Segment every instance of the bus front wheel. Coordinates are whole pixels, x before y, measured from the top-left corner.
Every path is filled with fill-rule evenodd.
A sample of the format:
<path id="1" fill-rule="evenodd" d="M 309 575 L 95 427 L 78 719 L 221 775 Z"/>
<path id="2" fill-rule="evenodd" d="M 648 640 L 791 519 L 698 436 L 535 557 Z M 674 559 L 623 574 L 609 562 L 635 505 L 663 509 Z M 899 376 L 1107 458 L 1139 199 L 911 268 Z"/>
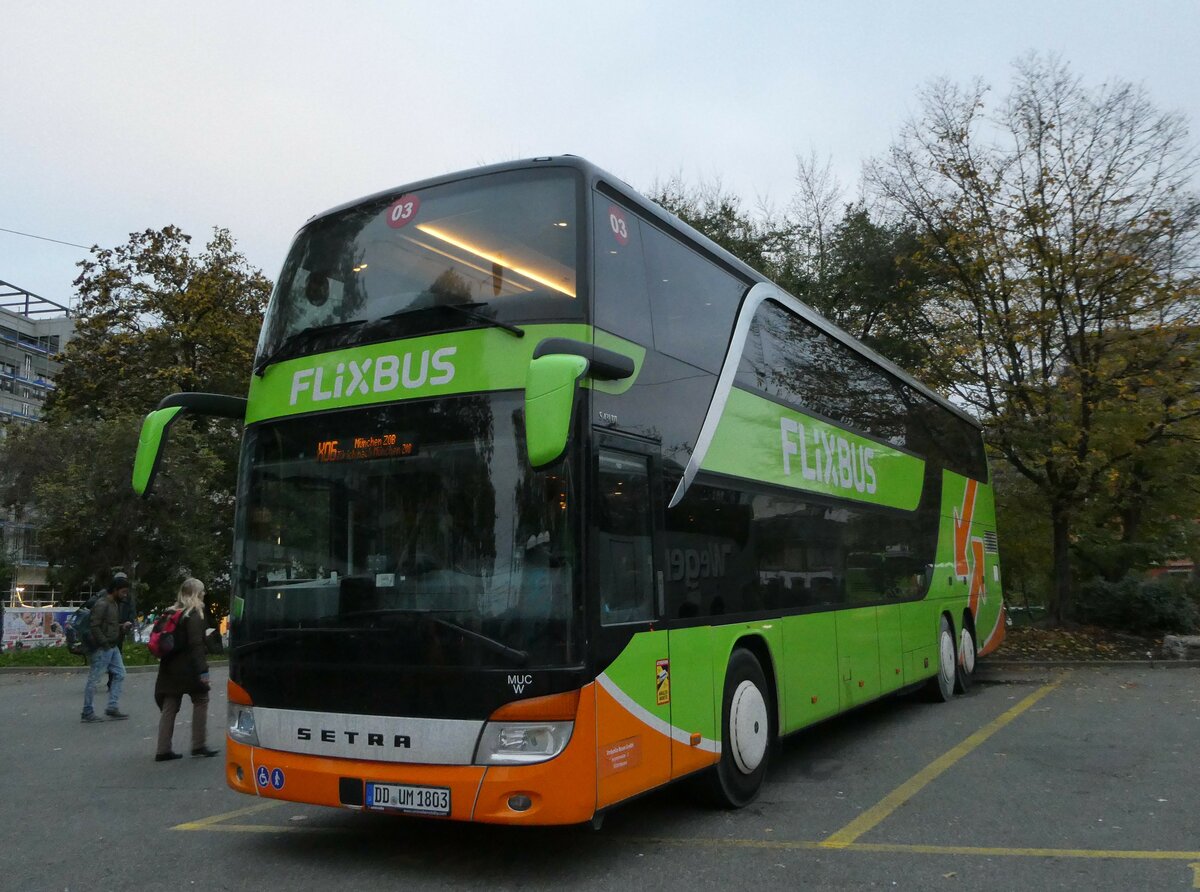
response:
<path id="1" fill-rule="evenodd" d="M 774 722 L 769 688 L 758 660 L 749 650 L 737 648 L 731 656 L 725 679 L 722 714 L 722 748 L 719 762 L 709 777 L 711 798 L 721 807 L 740 808 L 750 803 L 757 797 L 766 774 L 774 730 Z"/>
<path id="2" fill-rule="evenodd" d="M 954 695 L 958 669 L 954 632 L 950 621 L 944 614 L 941 619 L 938 641 L 938 672 L 927 684 L 926 691 L 928 698 L 934 702 L 946 702 L 952 699 Z"/>

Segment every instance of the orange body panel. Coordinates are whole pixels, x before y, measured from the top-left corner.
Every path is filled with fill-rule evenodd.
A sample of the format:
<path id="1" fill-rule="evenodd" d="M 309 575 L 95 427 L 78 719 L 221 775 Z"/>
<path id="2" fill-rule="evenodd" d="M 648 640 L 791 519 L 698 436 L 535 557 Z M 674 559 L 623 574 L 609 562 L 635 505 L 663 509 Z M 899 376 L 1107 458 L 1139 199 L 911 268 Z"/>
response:
<path id="1" fill-rule="evenodd" d="M 671 741 L 668 736 L 631 713 L 601 686 L 595 684 L 597 726 L 600 732 L 593 758 L 598 778 L 597 807 L 603 808 L 667 782 L 671 776 Z"/>
<path id="2" fill-rule="evenodd" d="M 720 758 L 719 752 L 714 752 L 673 739 L 672 744 L 672 776 L 678 778 L 716 764 Z"/>

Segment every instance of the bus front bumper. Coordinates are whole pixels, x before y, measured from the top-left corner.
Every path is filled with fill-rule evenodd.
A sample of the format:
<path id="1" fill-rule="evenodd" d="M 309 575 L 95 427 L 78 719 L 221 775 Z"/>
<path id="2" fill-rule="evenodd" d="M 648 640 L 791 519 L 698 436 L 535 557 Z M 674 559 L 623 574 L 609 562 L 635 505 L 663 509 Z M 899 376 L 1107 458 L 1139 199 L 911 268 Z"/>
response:
<path id="1" fill-rule="evenodd" d="M 366 806 L 367 783 L 449 790 L 449 813 L 436 816 L 463 821 L 535 825 L 583 823 L 594 817 L 597 802 L 595 702 L 591 684 L 583 692 L 570 742 L 557 757 L 541 763 L 511 766 L 441 765 L 381 762 L 317 756 L 251 746 L 227 737 L 226 780 L 233 790 L 263 798 L 385 813 L 415 814 L 411 811 Z"/>

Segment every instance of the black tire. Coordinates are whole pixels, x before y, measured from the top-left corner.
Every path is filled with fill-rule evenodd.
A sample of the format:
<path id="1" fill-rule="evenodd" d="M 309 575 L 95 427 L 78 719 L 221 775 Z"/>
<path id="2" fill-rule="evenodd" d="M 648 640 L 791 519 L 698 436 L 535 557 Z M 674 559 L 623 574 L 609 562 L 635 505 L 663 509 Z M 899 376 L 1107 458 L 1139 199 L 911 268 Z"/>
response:
<path id="1" fill-rule="evenodd" d="M 957 672 L 957 655 L 952 624 L 947 617 L 942 615 L 938 640 L 938 673 L 928 681 L 925 691 L 928 699 L 934 702 L 947 702 L 954 697 Z"/>
<path id="2" fill-rule="evenodd" d="M 959 641 L 956 666 L 954 692 L 960 694 L 965 694 L 970 688 L 973 681 L 977 651 L 977 646 L 972 623 L 964 619 Z"/>
<path id="3" fill-rule="evenodd" d="M 731 655 L 725 678 L 722 712 L 722 750 L 718 765 L 708 774 L 709 795 L 714 803 L 723 808 L 740 808 L 752 802 L 759 793 L 766 774 L 775 733 L 776 720 L 771 692 L 757 658 L 749 650 L 738 648 Z"/>

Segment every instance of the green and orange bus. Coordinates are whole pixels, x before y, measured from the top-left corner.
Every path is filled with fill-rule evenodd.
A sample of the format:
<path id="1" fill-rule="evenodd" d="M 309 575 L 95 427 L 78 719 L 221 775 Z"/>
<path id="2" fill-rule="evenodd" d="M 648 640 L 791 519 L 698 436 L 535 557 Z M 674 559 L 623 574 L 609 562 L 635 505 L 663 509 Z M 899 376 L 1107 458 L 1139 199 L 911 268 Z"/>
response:
<path id="1" fill-rule="evenodd" d="M 583 823 L 644 792 L 695 774 L 722 805 L 742 807 L 759 793 L 776 739 L 869 701 L 921 685 L 943 701 L 969 684 L 976 658 L 999 645 L 1004 627 L 992 490 L 978 423 L 602 169 L 567 155 L 461 172 L 368 197 L 314 217 L 298 232 L 268 307 L 247 398 L 177 393 L 145 420 L 134 486 L 147 493 L 169 425 L 188 412 L 235 416 L 246 423 L 237 492 L 226 780 L 245 794 L 339 807 L 514 824 Z"/>

